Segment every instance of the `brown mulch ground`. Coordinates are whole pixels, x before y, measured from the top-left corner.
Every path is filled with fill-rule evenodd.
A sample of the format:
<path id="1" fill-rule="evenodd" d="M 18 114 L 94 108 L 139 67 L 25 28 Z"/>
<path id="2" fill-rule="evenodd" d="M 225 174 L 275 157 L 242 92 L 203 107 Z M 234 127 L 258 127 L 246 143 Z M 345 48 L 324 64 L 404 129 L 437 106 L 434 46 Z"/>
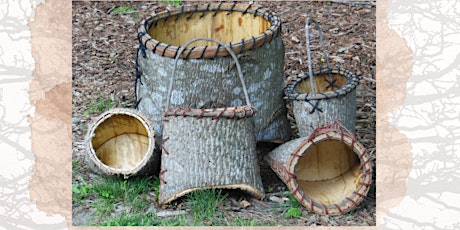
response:
<path id="1" fill-rule="evenodd" d="M 73 79 L 73 126 L 73 160 L 83 162 L 85 152 L 84 145 L 84 137 L 91 119 L 98 113 L 84 115 L 92 103 L 111 98 L 115 103 L 114 107 L 134 107 L 134 89 L 136 49 L 138 44 L 137 39 L 137 25 L 144 16 L 154 11 L 163 11 L 169 5 L 159 2 L 77 2 L 73 1 L 73 57 L 72 61 Z M 376 45 L 375 38 L 375 2 L 360 3 L 356 4 L 331 2 L 264 2 L 263 4 L 278 14 L 283 19 L 282 36 L 285 47 L 285 75 L 287 82 L 300 74 L 308 72 L 305 42 L 305 20 L 307 16 L 315 18 L 321 25 L 330 60 L 333 65 L 339 64 L 343 68 L 359 73 L 362 79 L 357 90 L 357 114 L 356 119 L 358 140 L 367 148 L 375 166 L 375 122 L 376 98 L 375 69 L 376 65 L 375 54 Z M 243 216 L 250 219 L 271 219 L 281 225 L 375 225 L 376 219 L 375 186 L 372 186 L 368 195 L 357 209 L 343 216 L 333 217 L 318 215 L 304 209 L 299 219 L 286 219 L 284 215 L 270 210 L 272 202 L 267 199 L 272 196 L 280 197 L 283 191 L 287 191 L 286 187 L 266 164 L 261 164 L 261 170 L 265 191 L 272 190 L 261 203 L 248 198 L 251 206 L 226 213 L 231 217 Z M 74 225 L 86 225 L 85 219 L 81 218 L 88 208 L 74 208 L 73 215 Z M 121 5 L 134 8 L 137 12 L 121 15 L 111 13 L 114 8 Z M 321 54 L 319 43 L 313 42 L 313 60 L 318 60 Z M 97 177 L 85 168 L 81 168 L 86 180 L 90 181 Z"/>

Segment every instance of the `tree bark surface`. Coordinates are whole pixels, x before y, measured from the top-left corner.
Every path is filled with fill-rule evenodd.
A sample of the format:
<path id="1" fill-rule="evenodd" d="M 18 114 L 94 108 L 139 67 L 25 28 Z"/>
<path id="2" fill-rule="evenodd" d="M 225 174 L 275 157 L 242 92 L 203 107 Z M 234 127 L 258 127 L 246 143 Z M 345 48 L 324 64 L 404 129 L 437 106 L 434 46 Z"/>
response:
<path id="1" fill-rule="evenodd" d="M 283 100 L 284 78 L 283 74 L 284 58 L 284 47 L 280 36 L 256 49 L 245 51 L 237 55 L 242 68 L 243 75 L 251 103 L 259 112 L 255 115 L 254 120 L 256 131 L 256 140 L 261 141 L 269 141 L 282 142 L 290 137 L 291 132 L 287 117 L 287 111 Z M 171 107 L 194 108 L 199 108 L 209 101 L 221 101 L 228 107 L 246 105 L 242 86 L 237 74 L 235 63 L 230 56 L 212 59 L 179 59 L 174 79 L 174 84 L 171 94 Z M 137 84 L 136 94 L 139 101 L 138 109 L 147 115 L 152 121 L 157 136 L 161 137 L 163 111 L 165 110 L 171 74 L 174 66 L 174 59 L 155 54 L 149 50 L 145 50 L 146 58 L 142 57 L 141 50 L 138 54 L 138 62 L 140 73 L 140 80 Z M 157 141 L 157 146 L 161 145 Z"/>
<path id="2" fill-rule="evenodd" d="M 256 157 L 254 127 L 252 118 L 243 118 L 239 120 L 223 118 L 213 120 L 212 117 L 198 119 L 194 117 L 170 116 L 164 124 L 164 137 L 161 168 L 160 173 L 160 195 L 159 202 L 163 204 L 169 202 L 194 190 L 216 188 L 239 189 L 244 191 L 259 199 L 264 197 L 259 167 Z"/>

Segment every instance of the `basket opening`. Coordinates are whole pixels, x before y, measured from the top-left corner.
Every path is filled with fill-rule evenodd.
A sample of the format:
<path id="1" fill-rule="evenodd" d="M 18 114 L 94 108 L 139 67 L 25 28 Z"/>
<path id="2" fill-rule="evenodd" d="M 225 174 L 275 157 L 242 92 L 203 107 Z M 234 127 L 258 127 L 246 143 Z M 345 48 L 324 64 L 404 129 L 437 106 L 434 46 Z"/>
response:
<path id="1" fill-rule="evenodd" d="M 233 12 L 227 15 L 228 11 L 206 11 L 202 18 L 202 13 L 184 13 L 177 18 L 176 14 L 166 18 L 160 19 L 152 24 L 150 28 L 146 28 L 149 34 L 152 38 L 164 43 L 175 46 L 180 46 L 193 39 L 200 37 L 204 37 L 216 39 L 226 43 L 235 42 L 239 42 L 243 39 L 249 39 L 253 36 L 257 36 L 261 34 L 270 27 L 270 22 L 259 16 L 254 17 L 254 14 L 243 14 L 239 12 Z M 199 41 L 194 44 L 197 46 L 217 46 L 215 43 L 206 41 Z"/>
<path id="2" fill-rule="evenodd" d="M 352 148 L 343 142 L 336 140 L 328 140 L 319 142 L 306 150 L 307 151 L 299 160 L 295 170 L 299 187 L 306 195 L 317 202 L 327 205 L 332 204 L 339 203 L 351 194 L 357 189 L 360 180 L 359 175 L 360 161 L 357 155 Z"/>
<path id="3" fill-rule="evenodd" d="M 149 141 L 147 129 L 142 122 L 137 119 L 136 117 L 124 114 L 115 114 L 105 120 L 96 128 L 94 133 L 95 135 L 92 139 L 92 145 L 96 153 L 97 158 L 107 166 L 118 169 L 132 169 L 140 162 L 141 162 L 147 153 L 149 145 Z"/>
<path id="4" fill-rule="evenodd" d="M 331 75 L 333 79 L 337 79 L 334 83 L 334 87 L 327 87 L 330 85 L 328 81 L 325 80 L 329 78 L 329 74 L 323 73 L 318 75 L 314 75 L 315 84 L 317 93 L 326 93 L 326 92 L 335 90 L 342 87 L 347 83 L 348 79 L 348 78 L 339 74 L 331 74 Z M 303 94 L 306 93 L 311 93 L 312 91 L 309 76 L 298 83 L 295 88 L 296 91 Z"/>

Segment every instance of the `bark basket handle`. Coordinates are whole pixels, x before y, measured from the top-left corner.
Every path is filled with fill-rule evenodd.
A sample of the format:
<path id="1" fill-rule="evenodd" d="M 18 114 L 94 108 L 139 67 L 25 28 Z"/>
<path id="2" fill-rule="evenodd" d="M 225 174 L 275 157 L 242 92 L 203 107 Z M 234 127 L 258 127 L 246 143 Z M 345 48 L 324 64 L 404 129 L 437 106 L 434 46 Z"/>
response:
<path id="1" fill-rule="evenodd" d="M 309 33 L 310 22 L 312 22 L 316 25 L 315 29 L 316 28 L 319 34 L 320 41 L 326 61 L 328 69 L 332 69 L 331 68 L 327 52 L 324 43 L 322 34 L 319 23 L 313 19 L 308 17 L 306 21 L 306 27 L 305 25 L 306 33 L 306 44 L 307 48 L 308 64 L 309 73 L 310 77 L 310 82 L 313 96 L 314 95 L 316 95 L 316 87 L 314 81 L 313 74 L 313 70 L 311 56 L 310 44 Z M 329 72 L 329 77 L 332 77 Z"/>
<path id="2" fill-rule="evenodd" d="M 172 92 L 173 84 L 175 73 L 177 66 L 177 62 L 180 57 L 182 53 L 187 47 L 189 45 L 194 42 L 202 40 L 211 41 L 217 43 L 225 48 L 232 57 L 234 59 L 236 67 L 237 67 L 239 78 L 241 82 L 246 102 L 246 105 L 251 106 L 248 94 L 242 73 L 240 64 L 236 55 L 233 51 L 232 49 L 231 49 L 222 42 L 218 40 L 209 38 L 196 38 L 189 41 L 182 46 L 180 48 L 176 55 L 174 62 L 174 65 L 170 79 L 170 83 L 168 92 L 167 99 L 166 109 L 168 109 L 170 105 L 170 100 Z"/>

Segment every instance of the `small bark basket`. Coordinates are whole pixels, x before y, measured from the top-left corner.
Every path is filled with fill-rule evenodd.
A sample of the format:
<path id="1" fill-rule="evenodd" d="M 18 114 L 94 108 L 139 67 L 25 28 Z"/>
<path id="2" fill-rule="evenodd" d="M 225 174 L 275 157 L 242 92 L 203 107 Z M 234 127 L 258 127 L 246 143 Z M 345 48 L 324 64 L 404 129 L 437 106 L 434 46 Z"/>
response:
<path id="1" fill-rule="evenodd" d="M 281 37 L 281 19 L 267 8 L 254 4 L 226 3 L 221 2 L 185 7 L 152 14 L 140 23 L 138 30 L 139 47 L 136 60 L 137 67 L 136 90 L 137 108 L 149 117 L 154 125 L 157 137 L 161 137 L 162 119 L 167 99 L 169 74 L 174 63 L 174 58 L 180 56 L 179 63 L 181 68 L 176 69 L 175 85 L 172 95 L 171 101 L 184 108 L 199 107 L 210 99 L 218 99 L 231 106 L 235 106 L 244 102 L 244 95 L 236 76 L 235 65 L 229 53 L 224 47 L 205 40 L 199 41 L 195 47 L 189 47 L 182 54 L 178 55 L 178 51 L 187 41 L 201 37 L 216 39 L 223 42 L 238 56 L 247 86 L 247 90 L 253 104 L 260 111 L 253 118 L 256 128 L 256 141 L 277 142 L 281 143 L 290 138 L 291 132 L 283 99 L 284 79 L 283 75 L 284 59 L 284 48 Z M 190 91 L 194 93 L 190 96 L 183 96 L 188 95 Z M 206 87 L 212 84 L 212 88 Z"/>
<path id="2" fill-rule="evenodd" d="M 129 109 L 116 108 L 107 111 L 100 115 L 96 119 L 89 128 L 86 138 L 86 151 L 90 169 L 98 174 L 107 175 L 123 175 L 125 179 L 131 176 L 142 175 L 152 175 L 158 173 L 160 156 L 154 152 L 154 147 L 155 139 L 153 127 L 147 118 L 137 110 Z"/>
<path id="3" fill-rule="evenodd" d="M 316 128 L 330 123 L 337 119 L 351 132 L 355 134 L 356 117 L 356 94 L 355 89 L 359 83 L 359 76 L 347 70 L 338 68 L 331 68 L 323 41 L 321 32 L 318 23 L 308 17 L 306 27 L 307 47 L 309 74 L 298 78 L 285 86 L 285 94 L 287 99 L 292 102 L 294 118 L 298 128 L 300 137 L 308 137 Z M 319 71 L 313 72 L 310 47 L 309 34 L 309 21 L 314 22 L 317 26 L 322 47 L 327 64 L 327 68 L 320 68 Z"/>
<path id="4" fill-rule="evenodd" d="M 246 105 L 233 107 L 225 107 L 208 109 L 204 108 L 199 109 L 193 108 L 169 108 L 170 101 L 168 100 L 165 114 L 163 131 L 161 169 L 159 174 L 160 182 L 160 191 L 159 204 L 165 204 L 195 190 L 212 188 L 221 189 L 238 189 L 247 192 L 257 198 L 264 197 L 258 162 L 255 149 L 256 145 L 254 124 L 251 117 L 258 111 L 250 104 L 237 56 L 221 42 L 213 39 L 199 38 L 192 40 L 184 45 L 184 49 L 189 44 L 198 40 L 214 41 L 228 49 L 235 61 L 246 100 Z M 168 98 L 172 93 L 174 77 L 176 67 L 174 67 L 170 82 Z M 180 49 L 179 54 L 184 50 Z"/>
<path id="5" fill-rule="evenodd" d="M 317 129 L 308 137 L 302 137 L 288 142 L 278 147 L 268 154 L 265 159 L 278 176 L 282 179 L 296 199 L 305 207 L 309 210 L 319 214 L 338 215 L 342 215 L 352 210 L 359 205 L 367 194 L 372 182 L 372 165 L 369 155 L 364 147 L 357 141 L 355 136 L 336 120 L 332 123 Z"/>

